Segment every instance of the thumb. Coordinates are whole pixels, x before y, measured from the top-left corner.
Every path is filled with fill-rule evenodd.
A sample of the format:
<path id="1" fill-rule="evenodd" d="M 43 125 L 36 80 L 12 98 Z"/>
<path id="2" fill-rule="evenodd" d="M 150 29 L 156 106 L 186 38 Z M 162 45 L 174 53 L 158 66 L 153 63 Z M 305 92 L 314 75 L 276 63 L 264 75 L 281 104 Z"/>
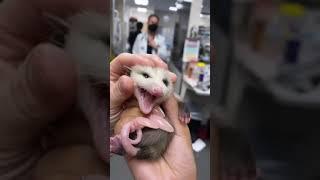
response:
<path id="1" fill-rule="evenodd" d="M 0 113 L 2 126 L 0 128 L 0 142 L 9 144 L 16 147 L 16 145 L 23 146 L 27 145 L 35 136 L 39 134 L 41 129 L 60 115 L 74 102 L 76 87 L 76 70 L 74 66 L 63 50 L 52 45 L 44 44 L 36 47 L 32 50 L 24 62 L 15 73 L 10 74 L 9 78 L 5 82 L 1 84 L 0 97 Z"/>
<path id="2" fill-rule="evenodd" d="M 129 98 L 133 95 L 133 81 L 127 76 L 124 75 L 120 77 L 118 81 L 114 82 L 110 82 L 111 84 L 110 99 L 110 103 L 111 109 L 116 109 L 122 106 L 123 103 Z"/>
<path id="3" fill-rule="evenodd" d="M 187 139 L 191 139 L 189 129 L 187 125 L 179 120 L 178 113 L 179 110 L 178 103 L 173 94 L 172 96 L 167 99 L 162 105 L 164 111 L 172 125 L 174 126 L 175 130 L 175 134 L 182 137 L 186 137 Z"/>

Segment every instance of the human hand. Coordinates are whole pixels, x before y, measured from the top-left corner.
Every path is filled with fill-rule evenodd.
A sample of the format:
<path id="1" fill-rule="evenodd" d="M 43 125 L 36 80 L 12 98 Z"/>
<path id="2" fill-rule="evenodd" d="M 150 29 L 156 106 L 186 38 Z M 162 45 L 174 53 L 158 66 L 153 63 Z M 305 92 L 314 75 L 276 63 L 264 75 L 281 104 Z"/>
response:
<path id="1" fill-rule="evenodd" d="M 134 54 L 123 53 L 116 57 L 110 64 L 110 115 L 111 123 L 113 119 L 117 119 L 122 111 L 122 107 L 124 102 L 133 95 L 134 85 L 132 79 L 127 76 L 126 73 L 128 71 L 127 67 L 130 67 L 136 65 L 143 65 L 168 69 L 167 64 L 162 61 L 159 57 L 155 55 L 145 54 L 138 55 Z M 176 75 L 173 73 L 171 73 L 172 82 L 176 82 Z"/>
<path id="2" fill-rule="evenodd" d="M 158 160 L 154 161 L 138 160 L 133 157 L 126 156 L 129 167 L 133 174 L 136 180 L 160 180 L 164 179 L 173 180 L 196 180 L 196 166 L 191 144 L 191 138 L 188 126 L 183 122 L 178 119 L 178 106 L 177 102 L 173 96 L 168 99 L 168 101 L 163 104 L 163 106 L 165 113 L 168 117 L 175 129 L 175 133 L 173 137 L 165 154 Z"/>
<path id="3" fill-rule="evenodd" d="M 149 36 L 148 39 L 148 43 L 152 48 L 157 49 L 158 49 L 159 46 L 151 36 Z"/>
<path id="4" fill-rule="evenodd" d="M 71 116 L 70 112 L 76 99 L 75 97 L 77 89 L 77 74 L 75 66 L 71 63 L 70 58 L 66 52 L 52 45 L 40 43 L 47 40 L 50 30 L 47 24 L 41 15 L 44 11 L 61 17 L 66 18 L 72 14 L 87 9 L 93 9 L 103 12 L 108 9 L 107 5 L 104 0 L 95 0 L 97 1 L 85 0 L 78 1 L 72 0 L 33 0 L 27 1 L 19 0 L 3 1 L 0 6 L 0 46 L 0 72 L 2 81 L 0 91 L 0 113 L 1 119 L 0 134 L 0 179 L 27 179 L 27 177 L 42 157 L 44 148 L 41 143 L 41 139 L 48 125 L 58 120 L 63 121 L 74 119 L 75 116 Z M 69 129 L 74 126 L 70 124 Z"/>

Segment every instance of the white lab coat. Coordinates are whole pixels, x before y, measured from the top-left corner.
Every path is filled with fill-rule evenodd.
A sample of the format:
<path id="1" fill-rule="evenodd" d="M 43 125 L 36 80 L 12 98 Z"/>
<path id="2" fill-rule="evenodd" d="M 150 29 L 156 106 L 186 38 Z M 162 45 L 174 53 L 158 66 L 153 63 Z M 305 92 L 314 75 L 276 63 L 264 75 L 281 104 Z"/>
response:
<path id="1" fill-rule="evenodd" d="M 147 52 L 148 34 L 144 32 L 142 33 L 141 33 L 137 36 L 133 46 L 132 53 L 135 54 L 146 54 Z M 166 55 L 168 54 L 167 51 L 166 47 L 165 40 L 164 36 L 160 35 L 161 34 L 156 34 L 154 41 L 159 46 L 158 48 L 158 52 L 156 53 L 155 50 L 152 50 L 152 54 L 156 54 L 162 59 L 162 60 L 167 61 L 168 56 Z"/>

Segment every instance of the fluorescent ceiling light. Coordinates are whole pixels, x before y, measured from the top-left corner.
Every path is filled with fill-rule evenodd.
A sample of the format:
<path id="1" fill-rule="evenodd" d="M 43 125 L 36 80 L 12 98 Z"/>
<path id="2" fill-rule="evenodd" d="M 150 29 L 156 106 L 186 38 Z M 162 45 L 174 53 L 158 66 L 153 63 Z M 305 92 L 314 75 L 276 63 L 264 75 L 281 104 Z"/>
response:
<path id="1" fill-rule="evenodd" d="M 210 15 L 200 13 L 200 18 L 210 18 Z"/>
<path id="2" fill-rule="evenodd" d="M 138 5 L 147 6 L 149 4 L 149 0 L 135 0 L 135 4 Z"/>
<path id="3" fill-rule="evenodd" d="M 168 15 L 164 15 L 163 18 L 164 21 L 167 22 L 168 22 L 170 18 L 169 17 Z"/>
<path id="4" fill-rule="evenodd" d="M 176 2 L 175 4 L 177 9 L 182 9 L 183 7 L 184 6 L 180 3 Z"/>
<path id="5" fill-rule="evenodd" d="M 182 0 L 185 2 L 191 3 L 193 1 L 191 0 Z"/>
<path id="6" fill-rule="evenodd" d="M 169 7 L 169 10 L 172 11 L 177 11 L 178 10 L 177 7 L 174 7 L 173 6 Z"/>
<path id="7" fill-rule="evenodd" d="M 139 7 L 138 6 L 137 11 L 140 12 L 146 13 L 148 11 L 146 10 L 148 9 Z"/>

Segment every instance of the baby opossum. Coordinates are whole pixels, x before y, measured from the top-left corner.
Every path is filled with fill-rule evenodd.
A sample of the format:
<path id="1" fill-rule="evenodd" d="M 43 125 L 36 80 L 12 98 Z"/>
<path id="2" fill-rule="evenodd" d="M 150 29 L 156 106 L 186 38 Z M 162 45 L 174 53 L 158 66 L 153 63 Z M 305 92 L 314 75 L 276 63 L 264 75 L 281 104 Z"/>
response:
<path id="1" fill-rule="evenodd" d="M 115 135 L 110 138 L 110 149 L 111 153 L 124 154 L 140 159 L 155 160 L 161 157 L 165 152 L 174 134 L 174 129 L 159 105 L 168 98 L 173 91 L 173 85 L 169 75 L 168 71 L 161 68 L 156 68 L 145 66 L 137 65 L 130 68 L 130 76 L 133 80 L 135 89 L 134 94 L 134 98 L 129 101 L 125 106 L 125 110 L 121 114 L 120 119 L 113 119 L 111 122 L 111 133 Z M 131 115 L 137 113 L 136 111 L 139 111 L 140 117 L 136 115 Z"/>
<path id="2" fill-rule="evenodd" d="M 106 23 L 107 15 L 93 12 L 84 12 L 75 15 L 66 20 L 60 18 L 50 14 L 44 14 L 44 17 L 49 24 L 53 29 L 53 35 L 50 41 L 60 47 L 64 48 L 71 56 L 77 66 L 79 75 L 78 100 L 77 104 L 88 120 L 94 137 L 94 142 L 101 157 L 107 162 L 109 157 L 108 155 L 106 146 L 109 123 L 107 123 L 107 109 L 108 94 L 109 90 L 108 85 L 109 63 L 107 54 L 109 49 L 109 32 L 108 23 Z"/>

